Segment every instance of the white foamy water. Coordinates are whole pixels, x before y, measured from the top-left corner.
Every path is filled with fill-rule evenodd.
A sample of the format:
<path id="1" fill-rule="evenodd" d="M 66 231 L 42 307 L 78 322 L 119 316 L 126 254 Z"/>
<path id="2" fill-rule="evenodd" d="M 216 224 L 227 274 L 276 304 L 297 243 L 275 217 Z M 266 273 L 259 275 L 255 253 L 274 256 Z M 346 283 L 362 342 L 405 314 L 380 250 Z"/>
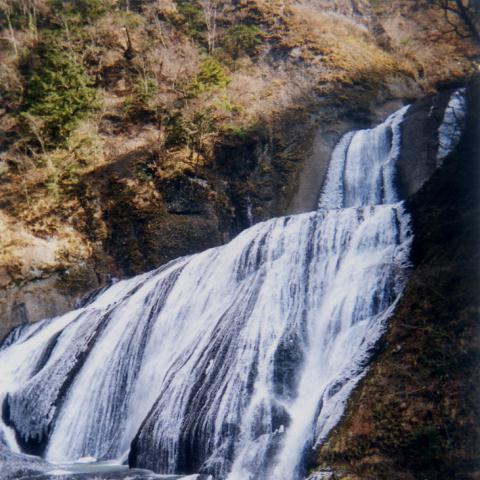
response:
<path id="1" fill-rule="evenodd" d="M 121 459 L 130 450 L 130 465 L 166 474 L 212 474 L 215 479 L 244 480 L 252 479 L 293 480 L 303 478 L 304 460 L 340 419 L 348 396 L 365 371 L 370 351 L 380 337 L 405 284 L 411 238 L 409 218 L 394 189 L 395 162 L 400 148 L 400 127 L 405 107 L 377 128 L 346 134 L 335 150 L 318 211 L 274 219 L 249 228 L 225 246 L 173 261 L 158 270 L 113 285 L 89 304 L 62 317 L 47 320 L 13 334 L 0 352 L 0 395 L 4 401 L 4 436 L 11 447 L 16 447 L 12 434 L 14 428 L 20 449 L 42 455 L 52 462 L 66 463 L 89 457 L 101 460 Z"/>

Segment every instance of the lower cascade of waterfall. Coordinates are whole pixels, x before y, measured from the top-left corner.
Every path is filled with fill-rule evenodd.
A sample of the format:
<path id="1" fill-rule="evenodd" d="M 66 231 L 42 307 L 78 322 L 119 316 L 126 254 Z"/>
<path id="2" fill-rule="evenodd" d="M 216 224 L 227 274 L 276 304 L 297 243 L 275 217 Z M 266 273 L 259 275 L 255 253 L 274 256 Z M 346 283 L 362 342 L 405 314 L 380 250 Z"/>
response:
<path id="1" fill-rule="evenodd" d="M 214 479 L 243 480 L 253 479 L 294 480 L 305 478 L 308 459 L 341 417 L 349 395 L 365 372 L 370 353 L 380 337 L 406 282 L 411 238 L 409 217 L 395 190 L 395 162 L 400 152 L 402 120 L 408 108 L 402 108 L 376 128 L 346 134 L 334 151 L 319 206 L 315 212 L 274 219 L 251 226 L 227 245 L 173 261 L 157 270 L 113 284 L 86 305 L 67 314 L 14 330 L 0 349 L 0 400 L 3 405 L 0 440 L 14 451 L 38 455 L 55 464 L 70 463 L 83 458 L 117 462 L 167 475 L 210 474 Z"/>

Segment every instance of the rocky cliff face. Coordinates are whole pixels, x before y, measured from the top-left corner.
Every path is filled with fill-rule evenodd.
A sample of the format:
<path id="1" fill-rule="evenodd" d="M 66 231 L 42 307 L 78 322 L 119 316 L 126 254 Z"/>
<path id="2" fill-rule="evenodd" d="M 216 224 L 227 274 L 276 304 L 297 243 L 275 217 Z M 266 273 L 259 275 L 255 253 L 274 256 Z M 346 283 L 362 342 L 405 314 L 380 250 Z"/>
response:
<path id="1" fill-rule="evenodd" d="M 458 148 L 417 192 L 410 196 L 407 204 L 412 216 L 415 234 L 412 259 L 414 268 L 407 288 L 392 319 L 387 333 L 369 373 L 349 403 L 348 413 L 329 440 L 320 450 L 317 461 L 326 466 L 334 466 L 335 478 L 356 479 L 477 479 L 480 454 L 478 415 L 479 381 L 479 258 L 479 117 L 479 90 L 477 84 L 469 90 L 470 113 L 465 133 Z M 417 113 L 424 100 L 412 108 L 411 121 L 418 125 Z M 425 166 L 427 157 L 417 155 L 421 167 Z M 413 143 L 424 140 L 414 136 Z"/>

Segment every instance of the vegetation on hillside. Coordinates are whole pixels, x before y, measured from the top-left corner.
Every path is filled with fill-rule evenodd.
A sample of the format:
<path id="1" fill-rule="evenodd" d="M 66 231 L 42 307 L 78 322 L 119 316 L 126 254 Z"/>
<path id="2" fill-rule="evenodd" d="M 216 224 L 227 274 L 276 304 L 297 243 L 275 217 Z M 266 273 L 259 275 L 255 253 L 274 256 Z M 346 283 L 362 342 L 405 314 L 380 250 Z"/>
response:
<path id="1" fill-rule="evenodd" d="M 93 83 L 88 77 L 82 64 L 77 63 L 67 53 L 55 47 L 53 39 L 49 39 L 40 44 L 30 53 L 25 57 L 23 66 L 25 81 L 25 87 L 20 115 L 41 145 L 43 151 L 50 146 L 60 145 L 67 140 L 80 121 L 93 111 L 96 105 L 96 90 L 92 87 Z"/>

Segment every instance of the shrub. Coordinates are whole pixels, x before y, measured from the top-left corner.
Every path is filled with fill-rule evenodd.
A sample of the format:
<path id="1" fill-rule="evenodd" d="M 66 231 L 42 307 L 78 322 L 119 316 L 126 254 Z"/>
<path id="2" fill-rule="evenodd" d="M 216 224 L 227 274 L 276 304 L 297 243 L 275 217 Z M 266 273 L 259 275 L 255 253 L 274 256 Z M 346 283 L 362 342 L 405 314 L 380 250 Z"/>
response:
<path id="1" fill-rule="evenodd" d="M 144 108 L 150 109 L 150 104 L 154 97 L 158 89 L 157 83 L 155 79 L 147 76 L 141 76 L 138 80 L 134 87 L 134 92 L 135 96 L 138 100 L 139 104 Z"/>
<path id="2" fill-rule="evenodd" d="M 194 97 L 204 92 L 219 88 L 224 88 L 230 83 L 230 79 L 226 74 L 223 68 L 218 61 L 213 58 L 209 57 L 202 62 L 200 69 L 200 73 L 196 76 L 189 89 L 189 96 Z"/>
<path id="3" fill-rule="evenodd" d="M 176 0 L 177 10 L 181 17 L 182 22 L 185 26 L 185 33 L 186 33 L 197 41 L 204 41 L 204 34 L 206 27 L 203 11 L 198 1 L 194 0 Z"/>
<path id="4" fill-rule="evenodd" d="M 257 140 L 261 138 L 266 138 L 269 134 L 264 124 L 260 123 L 255 123 L 249 126 L 241 125 L 231 125 L 226 127 L 222 132 L 229 142 L 240 142 L 242 143 L 251 140 Z"/>
<path id="5" fill-rule="evenodd" d="M 211 109 L 206 108 L 193 113 L 192 117 L 186 117 L 180 113 L 175 114 L 169 121 L 169 127 L 166 142 L 166 147 L 181 147 L 186 146 L 192 151 L 203 152 L 210 136 L 218 132 L 218 127 L 214 116 Z"/>
<path id="6" fill-rule="evenodd" d="M 81 119 L 86 117 L 97 105 L 97 94 L 83 66 L 79 64 L 66 52 L 58 49 L 49 42 L 41 44 L 26 60 L 28 65 L 26 72 L 26 88 L 23 107 L 23 118 L 38 118 L 42 124 L 42 133 L 45 137 L 46 143 L 53 144 L 65 141 Z"/>
<path id="7" fill-rule="evenodd" d="M 187 123 L 183 115 L 178 112 L 172 115 L 168 121 L 168 127 L 166 139 L 165 143 L 167 148 L 172 147 L 176 147 L 185 145 L 189 142 L 189 137 Z"/>
<path id="8" fill-rule="evenodd" d="M 103 16 L 109 9 L 111 3 L 106 0 L 77 0 L 73 1 L 59 0 L 49 0 L 48 4 L 55 12 L 70 16 L 78 16 L 84 22 L 92 22 Z"/>
<path id="9" fill-rule="evenodd" d="M 235 60 L 243 54 L 252 55 L 256 55 L 258 46 L 262 43 L 262 32 L 258 27 L 244 24 L 238 24 L 233 26 L 225 32 L 222 40 L 222 44 L 225 52 L 229 54 Z"/>

